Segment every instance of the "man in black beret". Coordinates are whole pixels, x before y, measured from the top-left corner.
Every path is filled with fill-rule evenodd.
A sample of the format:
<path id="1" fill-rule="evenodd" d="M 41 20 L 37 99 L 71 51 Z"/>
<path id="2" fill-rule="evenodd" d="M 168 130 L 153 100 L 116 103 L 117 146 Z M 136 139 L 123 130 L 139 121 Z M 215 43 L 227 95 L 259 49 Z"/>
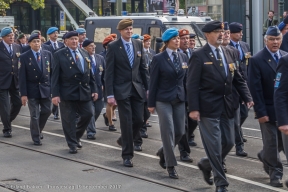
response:
<path id="1" fill-rule="evenodd" d="M 233 56 L 233 52 L 229 49 L 220 45 L 223 43 L 224 27 L 224 23 L 217 21 L 210 21 L 202 29 L 208 42 L 201 48 L 194 51 L 190 60 L 187 75 L 187 86 L 186 84 L 189 115 L 193 120 L 197 120 L 199 125 L 200 133 L 207 158 L 202 158 L 198 165 L 199 169 L 203 172 L 204 178 L 209 185 L 213 185 L 213 180 L 211 177 L 212 170 L 216 187 L 216 192 L 223 192 L 227 191 L 228 182 L 222 165 L 223 160 L 227 155 L 234 145 L 234 129 L 230 129 L 233 127 L 234 115 L 232 85 L 234 85 L 237 90 L 249 107 L 253 106 L 253 102 L 246 84 L 242 77 L 235 66 L 237 61 Z"/>
<path id="2" fill-rule="evenodd" d="M 55 64 L 53 68 L 52 77 L 52 103 L 57 106 L 60 104 L 60 109 L 62 125 L 67 143 L 70 149 L 69 152 L 73 154 L 77 152 L 77 148 L 81 148 L 82 146 L 80 139 L 84 133 L 90 121 L 93 114 L 92 107 L 92 100 L 96 101 L 98 97 L 97 89 L 91 68 L 91 60 L 87 52 L 82 49 L 78 49 L 78 33 L 74 31 L 66 33 L 66 43 L 67 47 L 60 50 L 54 53 Z M 76 111 L 80 118 L 76 126 Z"/>
<path id="3" fill-rule="evenodd" d="M 283 36 L 283 40 L 282 43 L 280 47 L 281 50 L 288 52 L 288 33 L 287 33 Z M 283 23 L 287 25 L 288 25 L 288 17 L 287 16 L 283 19 Z"/>
<path id="4" fill-rule="evenodd" d="M 196 43 L 195 44 L 195 39 L 196 35 L 191 33 L 189 36 L 189 48 L 193 50 L 194 50 Z"/>

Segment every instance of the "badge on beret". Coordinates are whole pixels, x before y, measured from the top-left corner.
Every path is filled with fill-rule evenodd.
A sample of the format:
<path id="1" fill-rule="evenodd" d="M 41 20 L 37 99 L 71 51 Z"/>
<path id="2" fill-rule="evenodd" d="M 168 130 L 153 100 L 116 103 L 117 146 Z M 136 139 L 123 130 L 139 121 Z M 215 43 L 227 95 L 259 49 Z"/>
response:
<path id="1" fill-rule="evenodd" d="M 221 29 L 224 29 L 224 23 L 222 21 L 221 25 Z"/>

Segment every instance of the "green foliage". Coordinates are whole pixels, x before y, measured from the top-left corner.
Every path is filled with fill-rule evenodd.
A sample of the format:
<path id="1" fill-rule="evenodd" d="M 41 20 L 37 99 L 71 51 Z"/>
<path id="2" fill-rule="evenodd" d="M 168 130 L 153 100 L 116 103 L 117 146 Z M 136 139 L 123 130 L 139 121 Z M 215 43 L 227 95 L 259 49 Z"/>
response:
<path id="1" fill-rule="evenodd" d="M 35 9 L 44 8 L 45 6 L 45 0 L 0 0 L 0 15 L 4 15 L 5 17 L 6 13 L 6 9 L 9 9 L 10 8 L 10 4 L 15 2 L 18 1 L 23 1 L 28 3 L 31 4 L 32 7 L 35 11 Z"/>
<path id="2" fill-rule="evenodd" d="M 40 8 L 44 9 L 42 8 L 45 8 L 45 0 L 24 0 L 24 1 L 29 3 L 30 5 L 31 3 L 32 8 L 35 10 Z"/>

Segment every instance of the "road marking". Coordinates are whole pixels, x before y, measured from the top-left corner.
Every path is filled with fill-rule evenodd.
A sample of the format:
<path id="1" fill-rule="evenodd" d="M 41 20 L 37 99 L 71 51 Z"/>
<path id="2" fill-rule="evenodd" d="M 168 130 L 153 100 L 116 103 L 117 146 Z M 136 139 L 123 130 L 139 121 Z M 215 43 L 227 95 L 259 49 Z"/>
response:
<path id="1" fill-rule="evenodd" d="M 232 175 L 228 174 L 226 174 L 226 177 L 236 180 L 251 184 L 257 186 L 275 191 L 282 192 L 287 192 L 287 191 L 282 189 L 276 188 L 273 187 L 268 185 L 257 182 L 247 179 Z M 86 143 L 88 143 L 104 147 L 121 151 L 123 150 L 121 148 L 97 142 L 84 140 L 81 140 L 81 142 Z M 155 159 L 159 159 L 157 156 L 148 154 L 141 152 L 133 152 L 136 154 L 147 157 Z M 182 162 L 179 162 L 177 161 L 178 164 L 183 166 L 188 167 L 195 169 L 198 169 L 198 167 L 194 165 L 190 165 Z M 54 133 L 46 131 L 43 131 L 43 133 L 50 135 L 51 135 L 64 138 L 64 135 Z M 15 125 L 14 124 L 11 126 L 16 127 L 22 129 L 29 130 L 31 129 L 23 126 Z"/>

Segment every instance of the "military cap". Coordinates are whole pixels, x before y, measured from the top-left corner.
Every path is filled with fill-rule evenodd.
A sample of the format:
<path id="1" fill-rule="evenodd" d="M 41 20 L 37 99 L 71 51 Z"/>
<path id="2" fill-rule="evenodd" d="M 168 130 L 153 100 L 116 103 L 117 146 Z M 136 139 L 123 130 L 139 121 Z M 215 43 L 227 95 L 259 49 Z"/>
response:
<path id="1" fill-rule="evenodd" d="M 237 33 L 243 30 L 243 25 L 240 23 L 237 22 L 233 22 L 229 24 L 230 32 L 233 33 Z"/>
<path id="2" fill-rule="evenodd" d="M 56 27 L 50 27 L 47 31 L 47 35 L 49 35 L 55 32 L 56 31 L 58 31 L 58 28 Z"/>
<path id="3" fill-rule="evenodd" d="M 105 46 L 112 41 L 114 41 L 114 39 L 112 35 L 108 35 L 107 38 L 106 36 L 102 43 L 104 46 Z"/>
<path id="4" fill-rule="evenodd" d="M 82 47 L 86 47 L 92 43 L 94 43 L 94 41 L 88 39 L 84 41 L 82 45 Z"/>
<path id="5" fill-rule="evenodd" d="M 268 28 L 265 35 L 274 36 L 279 36 L 281 33 L 278 27 L 276 26 L 272 26 L 268 27 Z"/>
<path id="6" fill-rule="evenodd" d="M 75 31 L 70 31 L 66 33 L 66 39 L 70 38 L 74 36 L 78 36 L 78 33 Z"/>
<path id="7" fill-rule="evenodd" d="M 29 44 L 32 40 L 37 39 L 41 39 L 41 35 L 39 34 L 33 34 L 29 37 L 28 42 Z"/>
<path id="8" fill-rule="evenodd" d="M 1 35 L 0 36 L 3 37 L 7 36 L 8 34 L 12 33 L 12 28 L 8 27 L 4 27 L 1 31 Z"/>
<path id="9" fill-rule="evenodd" d="M 190 33 L 189 36 L 189 38 L 195 38 L 196 34 Z"/>
<path id="10" fill-rule="evenodd" d="M 83 28 L 78 28 L 76 31 L 77 33 L 81 35 L 81 34 L 86 33 L 86 30 Z"/>
<path id="11" fill-rule="evenodd" d="M 228 22 L 224 22 L 224 30 L 229 30 L 229 26 Z"/>
<path id="12" fill-rule="evenodd" d="M 140 35 L 136 34 L 133 34 L 131 38 L 136 39 L 140 39 Z"/>
<path id="13" fill-rule="evenodd" d="M 65 40 L 66 38 L 67 31 L 64 35 L 63 33 L 62 39 Z"/>
<path id="14" fill-rule="evenodd" d="M 279 23 L 281 24 L 278 25 L 279 30 L 282 31 L 286 25 L 283 21 Z"/>
<path id="15" fill-rule="evenodd" d="M 189 31 L 186 29 L 180 29 L 179 31 L 179 35 L 180 37 L 185 35 L 189 35 Z"/>
<path id="16" fill-rule="evenodd" d="M 172 38 L 180 35 L 179 34 L 179 33 L 177 28 L 171 28 L 167 29 L 162 35 L 162 38 L 163 42 L 167 42 Z"/>
<path id="17" fill-rule="evenodd" d="M 207 32 L 208 33 L 218 29 L 224 29 L 224 23 L 216 20 L 212 21 L 211 21 L 207 23 L 206 23 L 202 29 L 203 32 Z"/>
<path id="18" fill-rule="evenodd" d="M 285 24 L 288 24 L 288 16 L 286 16 L 283 20 L 284 25 Z"/>
<path id="19" fill-rule="evenodd" d="M 133 25 L 133 20 L 131 19 L 123 19 L 118 23 L 117 28 L 118 30 L 122 30 L 128 27 Z"/>
<path id="20" fill-rule="evenodd" d="M 21 39 L 26 35 L 24 33 L 20 33 L 17 38 L 17 39 Z"/>
<path id="21" fill-rule="evenodd" d="M 31 35 L 34 34 L 40 34 L 41 36 L 41 31 L 37 30 L 33 30 L 31 33 Z"/>
<path id="22" fill-rule="evenodd" d="M 147 34 L 144 34 L 143 37 L 144 39 L 142 40 L 146 41 L 152 38 L 151 37 L 151 36 Z"/>

